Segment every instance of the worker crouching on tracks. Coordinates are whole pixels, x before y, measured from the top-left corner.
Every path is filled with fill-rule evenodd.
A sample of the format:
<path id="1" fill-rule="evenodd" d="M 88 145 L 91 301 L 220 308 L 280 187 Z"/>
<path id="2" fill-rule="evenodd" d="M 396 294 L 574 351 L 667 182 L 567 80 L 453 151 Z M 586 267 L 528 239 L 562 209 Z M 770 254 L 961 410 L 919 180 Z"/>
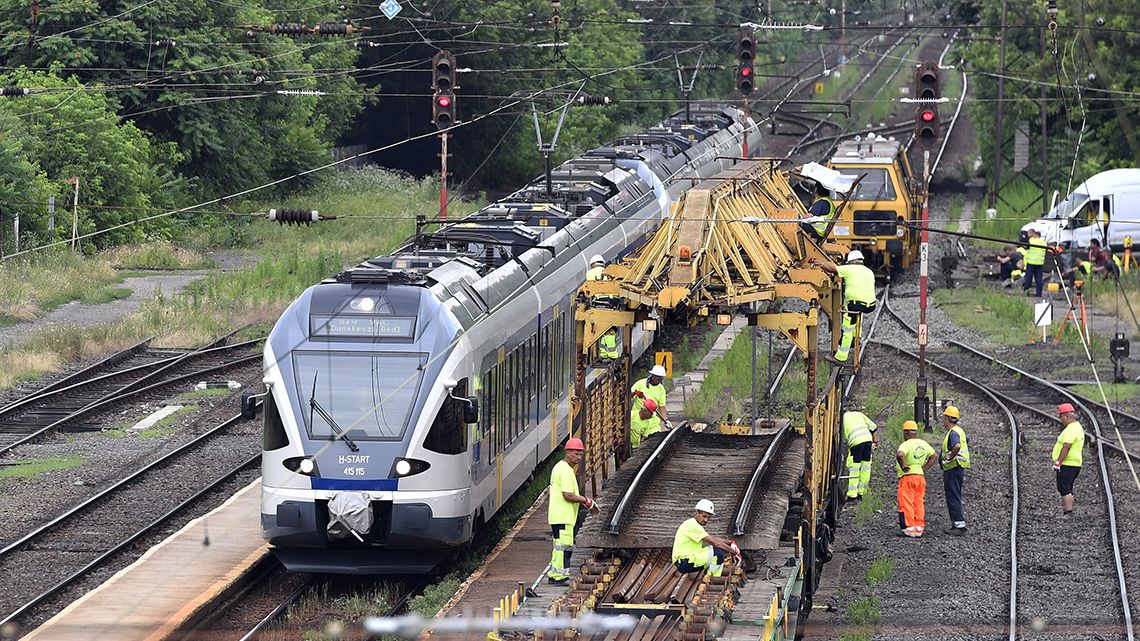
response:
<path id="1" fill-rule="evenodd" d="M 843 435 L 849 446 L 849 454 L 847 458 L 848 474 L 847 501 L 860 500 L 867 491 L 871 474 L 872 450 L 878 446 L 878 436 L 875 423 L 863 413 L 854 408 L 843 414 Z"/>
<path id="2" fill-rule="evenodd" d="M 579 505 L 584 505 L 592 512 L 600 511 L 598 505 L 592 499 L 578 494 L 578 485 L 573 466 L 579 464 L 584 454 L 584 444 L 580 438 L 570 438 L 565 445 L 565 458 L 555 465 L 551 473 L 548 514 L 548 522 L 551 527 L 553 542 L 553 551 L 547 575 L 549 583 L 560 584 L 567 582 L 570 577 L 568 566 L 573 550 L 575 531 L 578 525 Z"/>
<path id="3" fill-rule="evenodd" d="M 865 256 L 858 250 L 852 250 L 847 257 L 847 264 L 838 267 L 829 263 L 820 263 L 820 268 L 832 275 L 838 275 L 843 282 L 844 292 L 844 311 L 842 315 L 840 340 L 833 360 L 842 364 L 848 360 L 855 337 L 855 331 L 861 315 L 874 311 L 876 305 L 874 272 L 862 264 Z"/>
<path id="4" fill-rule="evenodd" d="M 1063 513 L 1062 518 L 1071 518 L 1074 507 L 1073 485 L 1082 467 L 1082 455 L 1085 438 L 1084 429 L 1077 420 L 1074 405 L 1065 402 L 1058 407 L 1059 418 L 1063 428 L 1059 435 L 1052 451 L 1053 468 L 1056 473 L 1056 485 L 1062 499 Z"/>
<path id="5" fill-rule="evenodd" d="M 925 473 L 937 460 L 936 451 L 925 441 L 917 437 L 918 427 L 916 421 L 908 420 L 902 426 L 904 440 L 896 452 L 898 482 L 898 507 L 900 535 L 915 538 L 921 537 L 925 530 L 925 508 L 924 504 L 926 484 Z"/>
<path id="6" fill-rule="evenodd" d="M 695 572 L 706 568 L 709 575 L 716 577 L 722 575 L 724 563 L 729 555 L 740 557 L 740 550 L 734 541 L 708 534 L 704 527 L 715 513 L 713 503 L 707 499 L 700 499 L 696 505 L 693 517 L 683 522 L 676 532 L 672 549 L 672 561 L 677 570 L 682 573 Z"/>
<path id="7" fill-rule="evenodd" d="M 642 405 L 631 417 L 630 432 L 630 442 L 633 449 L 637 449 L 645 438 L 660 431 L 660 420 L 657 414 L 658 407 L 654 399 L 645 399 Z"/>
<path id="8" fill-rule="evenodd" d="M 951 405 L 945 408 L 943 414 L 943 426 L 945 430 L 940 461 L 943 471 L 944 491 L 950 519 L 953 524 L 945 531 L 950 534 L 962 536 L 967 533 L 962 495 L 965 472 L 970 466 L 970 454 L 965 432 L 959 424 L 960 412 L 957 407 Z"/>
<path id="9" fill-rule="evenodd" d="M 645 404 L 645 400 L 653 400 L 656 406 L 655 415 L 651 420 L 651 426 L 642 436 L 644 437 L 660 431 L 662 422 L 668 430 L 671 426 L 666 413 L 666 391 L 663 385 L 663 381 L 666 375 L 666 369 L 661 365 L 655 365 L 650 371 L 647 377 L 636 382 L 632 387 L 631 425 L 639 419 L 640 410 Z"/>

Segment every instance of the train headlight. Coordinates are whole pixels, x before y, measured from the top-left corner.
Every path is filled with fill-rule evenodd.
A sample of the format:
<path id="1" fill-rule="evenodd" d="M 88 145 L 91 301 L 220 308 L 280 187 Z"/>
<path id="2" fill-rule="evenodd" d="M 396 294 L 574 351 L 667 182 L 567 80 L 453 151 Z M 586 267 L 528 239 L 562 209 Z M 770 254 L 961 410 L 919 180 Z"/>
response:
<path id="1" fill-rule="evenodd" d="M 393 463 L 390 476 L 399 478 L 421 473 L 429 469 L 430 464 L 425 461 L 407 458 L 397 458 Z"/>
<path id="2" fill-rule="evenodd" d="M 361 298 L 356 298 L 350 301 L 349 306 L 353 310 L 365 313 L 369 313 L 374 310 L 376 302 L 374 298 L 368 297 L 359 297 Z"/>
<path id="3" fill-rule="evenodd" d="M 291 457 L 283 461 L 283 465 L 288 469 L 296 473 L 308 476 L 319 476 L 319 472 L 314 458 L 308 457 Z"/>

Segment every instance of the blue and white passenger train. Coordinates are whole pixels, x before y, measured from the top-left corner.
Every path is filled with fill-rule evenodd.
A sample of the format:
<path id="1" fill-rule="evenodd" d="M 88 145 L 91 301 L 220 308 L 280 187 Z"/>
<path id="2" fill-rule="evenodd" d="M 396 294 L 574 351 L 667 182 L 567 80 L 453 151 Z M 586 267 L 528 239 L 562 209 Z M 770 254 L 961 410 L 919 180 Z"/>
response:
<path id="1" fill-rule="evenodd" d="M 693 178 L 708 177 L 734 164 L 745 132 L 736 108 L 695 107 L 689 125 L 679 113 L 641 134 L 625 137 L 566 162 L 551 173 L 552 197 L 542 177 L 507 198 L 410 241 L 390 255 L 374 258 L 309 288 L 283 313 L 266 342 L 261 520 L 264 535 L 288 568 L 305 571 L 364 573 L 406 573 L 430 570 L 446 552 L 467 543 L 568 434 L 574 343 L 574 296 L 595 253 L 612 260 L 643 244 Z M 759 138 L 752 127 L 749 144 L 756 150 Z M 646 350 L 647 336 L 633 351 Z"/>

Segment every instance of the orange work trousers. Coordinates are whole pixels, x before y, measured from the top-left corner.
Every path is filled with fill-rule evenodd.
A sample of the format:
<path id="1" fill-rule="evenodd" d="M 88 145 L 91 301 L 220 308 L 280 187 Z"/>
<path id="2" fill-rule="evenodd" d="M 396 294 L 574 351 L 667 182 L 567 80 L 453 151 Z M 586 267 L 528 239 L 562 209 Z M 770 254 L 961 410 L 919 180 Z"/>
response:
<path id="1" fill-rule="evenodd" d="M 925 475 L 919 474 L 908 474 L 898 479 L 898 515 L 900 529 L 909 536 L 921 536 L 925 528 L 925 513 L 924 500 L 926 485 Z"/>

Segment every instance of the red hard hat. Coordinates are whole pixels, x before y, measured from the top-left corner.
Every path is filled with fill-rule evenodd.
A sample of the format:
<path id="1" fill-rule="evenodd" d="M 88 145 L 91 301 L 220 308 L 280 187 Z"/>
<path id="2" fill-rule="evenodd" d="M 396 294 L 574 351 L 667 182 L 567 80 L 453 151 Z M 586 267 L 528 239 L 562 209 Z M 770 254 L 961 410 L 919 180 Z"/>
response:
<path id="1" fill-rule="evenodd" d="M 584 451 L 584 446 L 583 441 L 579 438 L 569 438 L 565 446 L 565 450 L 573 450 Z"/>
<path id="2" fill-rule="evenodd" d="M 656 412 L 658 408 L 657 403 L 652 399 L 646 399 L 643 406 L 651 412 Z"/>
<path id="3" fill-rule="evenodd" d="M 1072 413 L 1076 411 L 1073 405 L 1069 403 L 1066 403 L 1059 405 L 1057 409 L 1059 414 Z"/>

